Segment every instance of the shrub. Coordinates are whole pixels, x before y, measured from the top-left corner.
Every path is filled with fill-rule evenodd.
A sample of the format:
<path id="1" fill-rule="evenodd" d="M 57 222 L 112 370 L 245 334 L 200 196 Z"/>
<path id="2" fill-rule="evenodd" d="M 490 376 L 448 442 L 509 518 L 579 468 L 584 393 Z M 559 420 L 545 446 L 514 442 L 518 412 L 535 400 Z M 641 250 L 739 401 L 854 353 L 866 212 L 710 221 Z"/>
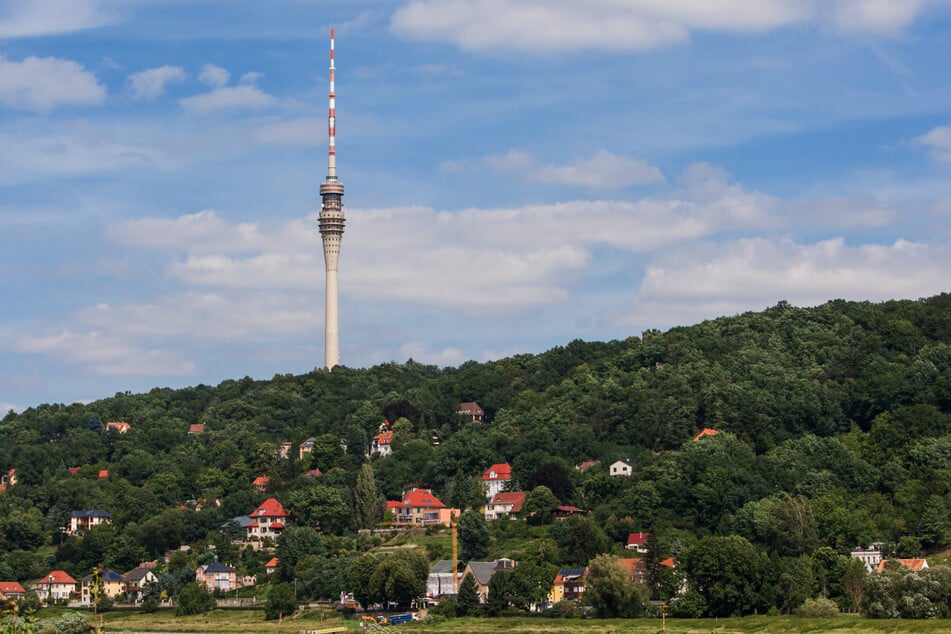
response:
<path id="1" fill-rule="evenodd" d="M 457 599 L 453 598 L 442 599 L 438 605 L 429 610 L 429 614 L 445 618 L 452 618 L 457 615 L 458 605 Z"/>
<path id="2" fill-rule="evenodd" d="M 806 599 L 804 603 L 797 609 L 797 615 L 808 618 L 831 618 L 839 615 L 839 610 L 837 604 L 833 601 L 826 598 L 821 598 L 817 599 Z"/>
<path id="3" fill-rule="evenodd" d="M 185 586 L 179 594 L 178 599 L 178 605 L 176 609 L 176 616 L 181 616 L 199 614 L 210 611 L 216 607 L 216 601 L 210 592 L 209 593 L 205 586 L 196 582 L 194 582 Z"/>

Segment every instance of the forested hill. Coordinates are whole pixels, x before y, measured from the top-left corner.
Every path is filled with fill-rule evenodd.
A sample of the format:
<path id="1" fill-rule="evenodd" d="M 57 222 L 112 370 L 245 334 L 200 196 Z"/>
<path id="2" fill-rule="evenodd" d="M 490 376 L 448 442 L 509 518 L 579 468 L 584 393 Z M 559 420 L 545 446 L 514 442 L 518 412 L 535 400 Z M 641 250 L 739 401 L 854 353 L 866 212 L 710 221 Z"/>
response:
<path id="1" fill-rule="evenodd" d="M 761 544 L 773 538 L 751 520 L 755 510 L 779 495 L 802 496 L 816 516 L 818 534 L 808 538 L 841 550 L 876 539 L 911 537 L 930 550 L 947 540 L 951 474 L 951 293 L 926 299 L 880 303 L 833 301 L 813 309 L 781 304 L 765 310 L 605 343 L 575 341 L 543 353 L 442 369 L 413 362 L 255 379 L 227 380 L 218 385 L 120 394 L 85 405 L 42 405 L 5 416 L 0 424 L 0 473 L 15 467 L 18 483 L 0 494 L 0 541 L 5 547 L 0 576 L 11 552 L 30 553 L 53 542 L 73 509 L 107 509 L 114 518 L 112 562 L 118 569 L 184 543 L 201 542 L 231 516 L 249 513 L 264 496 L 250 484 L 257 475 L 270 476 L 269 491 L 294 509 L 300 524 L 319 520 L 323 531 L 345 534 L 354 530 L 353 485 L 369 441 L 385 417 L 395 424 L 394 455 L 372 461 L 377 488 L 390 500 L 408 485 L 429 486 L 448 503 L 471 504 L 471 481 L 493 463 L 510 462 L 518 485 L 550 484 L 563 501 L 594 512 L 613 540 L 629 529 L 664 525 L 696 533 L 740 533 Z M 52 563 L 70 570 L 87 565 L 83 554 L 58 552 L 13 573 L 24 578 Z M 463 423 L 455 413 L 463 401 L 477 401 L 486 411 L 486 423 Z M 636 462 L 635 478 L 607 478 L 605 466 L 622 457 Z M 217 499 L 222 507 L 190 514 L 187 501 Z M 315 452 L 298 462 L 297 444 L 316 436 Z M 107 420 L 131 423 L 127 434 L 103 430 Z M 294 443 L 288 460 L 274 457 L 282 440 Z M 570 468 L 586 460 L 600 460 L 601 467 L 583 472 Z M 705 427 L 722 433 L 695 443 L 690 440 Z M 300 475 L 314 466 L 324 471 L 317 483 Z M 164 517 L 180 527 L 146 530 Z M 190 424 L 204 423 L 205 433 L 188 434 Z M 442 439 L 438 447 L 431 441 L 434 430 Z"/>

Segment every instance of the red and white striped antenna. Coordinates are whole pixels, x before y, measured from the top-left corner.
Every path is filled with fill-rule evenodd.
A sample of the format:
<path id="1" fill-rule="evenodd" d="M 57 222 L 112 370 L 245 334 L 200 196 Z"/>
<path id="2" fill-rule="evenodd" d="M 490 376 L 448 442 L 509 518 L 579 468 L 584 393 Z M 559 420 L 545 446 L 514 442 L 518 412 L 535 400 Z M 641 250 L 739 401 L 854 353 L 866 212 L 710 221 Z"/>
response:
<path id="1" fill-rule="evenodd" d="M 328 160 L 328 167 L 327 180 L 330 181 L 336 180 L 335 141 L 335 75 L 334 52 L 334 29 L 331 27 L 330 38 L 329 94 L 329 118 L 328 125 L 329 137 Z"/>

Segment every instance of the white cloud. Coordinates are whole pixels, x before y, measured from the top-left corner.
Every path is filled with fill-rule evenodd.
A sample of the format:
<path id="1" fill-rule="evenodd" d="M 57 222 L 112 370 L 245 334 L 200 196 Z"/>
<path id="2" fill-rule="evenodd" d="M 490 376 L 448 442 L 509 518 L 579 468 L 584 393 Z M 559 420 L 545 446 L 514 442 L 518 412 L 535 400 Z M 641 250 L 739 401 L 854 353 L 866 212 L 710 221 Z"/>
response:
<path id="1" fill-rule="evenodd" d="M 880 300 L 929 296 L 946 290 L 948 269 L 951 264 L 951 251 L 945 246 L 936 246 L 899 240 L 889 245 L 871 244 L 848 246 L 841 237 L 805 245 L 786 239 L 752 238 L 719 245 L 709 244 L 675 249 L 656 258 L 646 269 L 635 307 L 630 311 L 640 321 L 669 325 L 764 308 L 782 299 L 797 305 L 817 305 L 834 298 L 853 300 Z"/>
<path id="2" fill-rule="evenodd" d="M 939 161 L 947 162 L 951 162 L 951 126 L 940 126 L 931 130 L 925 134 L 914 139 L 916 143 L 928 147 L 933 158 Z"/>
<path id="3" fill-rule="evenodd" d="M 571 165 L 560 165 L 543 164 L 532 154 L 516 150 L 511 150 L 504 155 L 487 157 L 484 161 L 486 165 L 498 171 L 517 174 L 532 182 L 579 186 L 583 187 L 612 189 L 663 182 L 665 177 L 658 168 L 644 161 L 616 155 L 605 150 L 600 150 L 589 158 L 582 159 Z"/>
<path id="4" fill-rule="evenodd" d="M 0 103 L 16 108 L 46 112 L 58 105 L 87 105 L 100 104 L 105 100 L 106 90 L 92 73 L 76 62 L 52 57 L 43 58 L 29 57 L 20 62 L 10 61 L 0 55 Z"/>
<path id="5" fill-rule="evenodd" d="M 225 86 L 216 88 L 209 92 L 181 99 L 179 102 L 187 111 L 199 113 L 206 113 L 222 109 L 260 109 L 274 105 L 277 101 L 273 96 L 262 91 L 255 86 L 242 85 L 230 87 Z"/>
<path id="6" fill-rule="evenodd" d="M 204 64 L 201 72 L 198 76 L 199 80 L 208 85 L 214 87 L 220 87 L 226 85 L 230 77 L 230 72 L 223 68 L 212 64 Z"/>
<path id="7" fill-rule="evenodd" d="M 194 363 L 181 359 L 179 353 L 161 348 L 149 349 L 132 340 L 93 330 L 83 332 L 63 331 L 48 335 L 33 335 L 18 337 L 11 347 L 18 352 L 49 355 L 70 364 L 82 365 L 97 374 L 110 375 L 178 376 L 193 374 L 195 370 Z"/>
<path id="8" fill-rule="evenodd" d="M 74 32 L 103 26 L 115 23 L 120 17 L 101 0 L 6 0 L 0 6 L 0 39 L 42 36 Z"/>
<path id="9" fill-rule="evenodd" d="M 188 76 L 180 67 L 166 65 L 160 67 L 134 73 L 128 77 L 132 87 L 135 99 L 154 99 L 164 94 L 167 85 L 184 81 Z"/>
<path id="10" fill-rule="evenodd" d="M 390 26 L 393 31 L 405 37 L 427 41 L 448 41 L 466 50 L 491 51 L 520 51 L 534 53 L 562 53 L 588 49 L 622 51 L 636 51 L 661 47 L 688 41 L 691 31 L 762 32 L 813 21 L 832 24 L 839 31 L 857 31 L 892 34 L 907 26 L 926 8 L 938 0 L 835 0 L 834 4 L 826 0 L 715 0 L 592 0 L 582 3 L 571 0 L 412 0 L 394 12 Z"/>
<path id="11" fill-rule="evenodd" d="M 257 72 L 251 71 L 253 72 L 248 72 L 242 75 L 238 81 L 242 84 L 254 84 L 265 76 L 263 73 Z"/>
<path id="12" fill-rule="evenodd" d="M 461 350 L 453 347 L 449 347 L 436 351 L 429 351 L 423 342 L 410 342 L 401 345 L 399 349 L 400 362 L 410 359 L 420 363 L 441 366 L 455 366 L 467 360 L 465 353 Z"/>

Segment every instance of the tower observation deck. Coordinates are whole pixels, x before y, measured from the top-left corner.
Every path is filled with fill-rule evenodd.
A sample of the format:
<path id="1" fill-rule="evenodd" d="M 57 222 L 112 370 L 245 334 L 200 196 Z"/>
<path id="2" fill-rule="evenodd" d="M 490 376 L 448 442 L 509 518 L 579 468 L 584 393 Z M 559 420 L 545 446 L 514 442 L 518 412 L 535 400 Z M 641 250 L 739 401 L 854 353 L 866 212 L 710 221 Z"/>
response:
<path id="1" fill-rule="evenodd" d="M 328 124 L 329 140 L 327 177 L 318 187 L 322 202 L 318 220 L 319 233 L 321 234 L 325 265 L 326 278 L 325 295 L 325 366 L 328 370 L 339 363 L 339 337 L 337 291 L 337 277 L 340 248 L 345 222 L 342 200 L 344 185 L 338 179 L 336 173 L 335 130 L 335 89 L 334 30 L 331 29 L 330 49 L 329 118 Z"/>

